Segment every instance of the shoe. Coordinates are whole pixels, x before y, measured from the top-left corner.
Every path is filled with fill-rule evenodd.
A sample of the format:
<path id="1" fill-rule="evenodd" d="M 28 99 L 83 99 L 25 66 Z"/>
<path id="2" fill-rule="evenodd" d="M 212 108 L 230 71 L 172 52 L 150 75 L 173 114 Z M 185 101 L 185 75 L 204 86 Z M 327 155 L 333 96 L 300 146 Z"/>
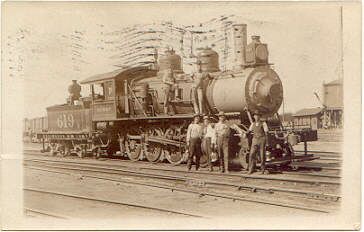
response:
<path id="1" fill-rule="evenodd" d="M 224 173 L 225 171 L 224 170 L 220 170 L 220 173 Z"/>
<path id="2" fill-rule="evenodd" d="M 210 167 L 209 172 L 213 172 L 213 168 L 211 168 Z"/>
<path id="3" fill-rule="evenodd" d="M 262 170 L 260 174 L 263 175 L 268 174 L 268 172 L 264 170 L 263 171 Z"/>
<path id="4" fill-rule="evenodd" d="M 255 171 L 252 170 L 248 171 L 247 175 L 248 174 L 249 175 L 253 174 L 253 172 Z"/>

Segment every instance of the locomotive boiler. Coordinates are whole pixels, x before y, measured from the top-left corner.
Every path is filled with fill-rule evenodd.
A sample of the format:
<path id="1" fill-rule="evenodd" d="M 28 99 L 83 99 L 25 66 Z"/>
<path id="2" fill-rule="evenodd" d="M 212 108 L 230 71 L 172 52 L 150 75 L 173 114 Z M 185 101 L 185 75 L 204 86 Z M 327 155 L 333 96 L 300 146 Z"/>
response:
<path id="1" fill-rule="evenodd" d="M 161 162 L 166 160 L 175 166 L 187 160 L 185 139 L 187 127 L 195 113 L 210 115 L 213 119 L 220 110 L 227 114 L 228 122 L 232 129 L 230 149 L 230 161 L 238 160 L 243 166 L 247 164 L 247 156 L 249 149 L 249 138 L 245 139 L 233 136 L 247 128 L 252 121 L 250 112 L 259 111 L 267 120 L 270 131 L 267 147 L 269 162 L 290 162 L 294 157 L 292 146 L 297 141 L 308 141 L 317 140 L 317 132 L 312 130 L 303 130 L 287 131 L 280 122 L 277 113 L 283 101 L 283 88 L 281 80 L 268 61 L 268 49 L 267 44 L 262 43 L 259 36 L 253 36 L 251 42 L 247 44 L 246 24 L 233 25 L 234 45 L 234 66 L 231 70 L 219 71 L 219 54 L 207 46 L 198 50 L 195 64 L 198 70 L 192 74 L 184 74 L 181 57 L 170 49 L 161 54 L 155 64 L 149 67 L 145 66 L 133 67 L 93 76 L 80 82 L 84 85 L 89 85 L 91 93 L 89 97 L 79 99 L 79 93 L 70 96 L 68 104 L 54 106 L 47 109 L 50 127 L 48 132 L 39 134 L 40 138 L 49 141 L 49 148 L 53 154 L 59 153 L 64 154 L 76 153 L 81 157 L 91 153 L 97 157 L 104 155 L 120 155 L 135 161 L 146 159 L 150 162 Z M 166 87 L 165 76 L 170 74 L 173 79 L 173 86 Z M 201 157 L 202 167 L 207 163 L 207 157 Z M 73 104 L 76 96 L 78 104 Z M 165 106 L 166 98 L 169 104 Z"/>

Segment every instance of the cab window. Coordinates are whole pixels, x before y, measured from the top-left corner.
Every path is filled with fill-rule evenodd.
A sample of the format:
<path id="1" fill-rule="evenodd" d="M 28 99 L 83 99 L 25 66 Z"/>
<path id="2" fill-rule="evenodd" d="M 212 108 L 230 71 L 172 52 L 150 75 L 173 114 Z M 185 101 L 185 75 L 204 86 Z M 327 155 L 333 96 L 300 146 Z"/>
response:
<path id="1" fill-rule="evenodd" d="M 114 99 L 114 93 L 113 82 L 111 81 L 107 81 L 109 82 L 105 82 L 104 85 L 105 92 L 105 96 L 107 100 L 111 100 Z"/>
<path id="2" fill-rule="evenodd" d="M 92 90 L 93 98 L 95 100 L 105 100 L 105 94 L 104 87 L 104 83 L 100 83 L 98 84 L 94 84 L 91 86 Z"/>

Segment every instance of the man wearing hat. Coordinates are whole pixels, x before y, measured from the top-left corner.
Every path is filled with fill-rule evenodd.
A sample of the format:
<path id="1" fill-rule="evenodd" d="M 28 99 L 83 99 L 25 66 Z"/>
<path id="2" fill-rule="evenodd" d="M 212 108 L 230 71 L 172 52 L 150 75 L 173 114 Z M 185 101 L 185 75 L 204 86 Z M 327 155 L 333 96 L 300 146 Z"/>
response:
<path id="1" fill-rule="evenodd" d="M 196 167 L 196 172 L 199 168 L 201 152 L 201 144 L 202 132 L 202 128 L 199 122 L 200 120 L 200 116 L 196 114 L 192 123 L 188 126 L 186 138 L 187 146 L 189 150 L 188 160 L 187 163 L 188 171 L 190 171 L 192 165 L 193 157 L 195 157 Z"/>
<path id="2" fill-rule="evenodd" d="M 254 119 L 255 121 L 251 124 L 249 128 L 249 132 L 253 132 L 253 137 L 250 151 L 249 160 L 249 169 L 248 174 L 252 174 L 255 170 L 256 162 L 256 154 L 258 150 L 259 150 L 261 162 L 261 171 L 263 175 L 265 171 L 265 159 L 266 161 L 265 152 L 265 147 L 268 137 L 268 127 L 266 123 L 266 122 L 261 120 L 261 115 L 259 111 L 255 111 L 254 114 Z"/>
<path id="3" fill-rule="evenodd" d="M 229 166 L 229 153 L 228 153 L 230 134 L 230 127 L 226 124 L 225 119 L 225 113 L 221 111 L 218 115 L 219 119 L 219 122 L 215 124 L 216 137 L 217 147 L 219 157 L 220 167 L 220 171 L 223 172 L 229 173 L 228 164 Z"/>
<path id="4" fill-rule="evenodd" d="M 210 118 L 209 116 L 205 116 L 203 117 L 202 136 L 202 151 L 203 155 L 207 157 L 208 164 L 209 168 L 209 171 L 213 171 L 213 168 L 211 159 L 212 149 L 216 143 L 216 134 L 215 130 L 212 126 L 210 122 Z"/>

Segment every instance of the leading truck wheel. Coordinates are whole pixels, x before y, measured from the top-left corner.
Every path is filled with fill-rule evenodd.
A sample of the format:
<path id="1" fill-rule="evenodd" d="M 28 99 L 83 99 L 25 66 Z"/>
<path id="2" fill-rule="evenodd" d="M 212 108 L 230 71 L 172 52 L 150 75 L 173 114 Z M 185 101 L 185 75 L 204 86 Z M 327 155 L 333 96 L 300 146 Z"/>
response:
<path id="1" fill-rule="evenodd" d="M 130 160 L 134 161 L 138 161 L 140 159 L 142 148 L 141 144 L 134 140 L 129 140 L 127 143 L 127 154 Z"/>

